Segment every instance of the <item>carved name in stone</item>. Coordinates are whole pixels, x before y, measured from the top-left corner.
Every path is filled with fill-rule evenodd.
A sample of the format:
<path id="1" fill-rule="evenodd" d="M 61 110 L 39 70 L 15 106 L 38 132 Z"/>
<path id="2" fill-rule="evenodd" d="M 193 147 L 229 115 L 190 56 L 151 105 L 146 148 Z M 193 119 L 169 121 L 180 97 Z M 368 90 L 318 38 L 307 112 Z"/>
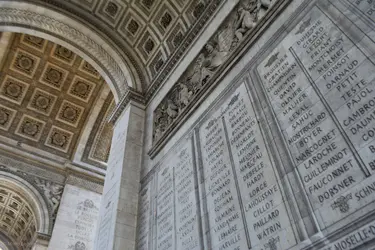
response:
<path id="1" fill-rule="evenodd" d="M 137 249 L 141 250 L 145 250 L 149 249 L 150 239 L 150 235 L 151 229 L 150 231 L 151 213 L 151 185 L 148 183 L 143 189 L 140 194 L 140 204 L 138 220 L 138 226 L 137 245 Z"/>
<path id="2" fill-rule="evenodd" d="M 199 170 L 197 176 L 200 181 L 198 187 L 199 206 L 204 215 L 201 220 L 203 247 L 207 249 L 322 249 L 326 250 L 367 249 L 375 239 L 374 212 L 375 188 L 374 178 L 375 164 L 375 10 L 373 1 L 351 0 L 302 0 L 295 5 L 287 8 L 296 8 L 296 13 L 280 27 L 248 65 L 238 78 L 245 82 L 230 83 L 227 92 L 215 102 L 189 131 L 195 131 L 193 143 Z M 162 163 L 158 178 L 164 173 L 173 177 L 170 185 L 174 200 L 170 198 L 166 206 L 177 206 L 177 184 L 176 171 L 180 165 L 175 160 Z M 185 83 L 179 85 L 181 91 L 180 100 L 184 106 L 194 99 L 194 89 Z M 173 101 L 167 101 L 170 109 L 166 109 L 169 119 L 177 119 L 181 111 L 179 104 Z M 209 79 L 208 66 L 213 60 L 195 69 Z M 170 247 L 179 249 L 176 234 L 172 235 Z M 191 186 L 185 186 L 186 195 L 194 193 Z M 158 199 L 159 206 L 167 193 L 166 189 Z M 179 232 L 176 222 L 170 227 L 172 232 Z M 211 44 L 204 49 L 214 52 L 215 45 Z M 240 40 L 241 32 L 237 31 L 234 36 Z M 205 53 L 200 59 L 204 61 L 208 57 Z M 172 209 L 171 217 L 179 213 Z M 190 80 L 198 79 L 192 73 Z M 221 33 L 225 38 L 230 33 Z M 160 179 L 159 188 L 165 179 Z"/>
<path id="3" fill-rule="evenodd" d="M 51 249 L 62 250 L 70 249 L 74 250 L 79 249 L 93 249 L 95 236 L 99 213 L 99 207 L 101 196 L 102 195 L 68 184 L 65 187 L 59 211 L 56 220 L 54 228 L 49 246 Z"/>
<path id="4" fill-rule="evenodd" d="M 336 223 L 374 199 L 374 193 L 369 191 L 375 184 L 369 177 L 374 158 L 373 153 L 375 135 L 373 113 L 375 84 L 375 65 L 361 44 L 368 41 L 368 37 L 356 27 L 347 28 L 341 24 L 351 23 L 331 4 L 332 11 L 328 12 L 324 11 L 323 4 L 316 4 L 263 62 L 257 68 L 262 84 L 284 136 L 286 145 L 290 152 L 294 163 L 297 168 L 313 209 L 322 229 Z M 375 47 L 373 42 L 367 46 Z M 339 24 L 333 20 L 342 20 Z"/>
<path id="5" fill-rule="evenodd" d="M 157 178 L 157 216 L 156 220 L 157 226 L 156 246 L 158 250 L 175 249 L 187 250 L 194 249 L 201 249 L 200 232 L 200 218 L 197 200 L 195 167 L 191 139 L 188 139 L 179 150 L 168 159 L 158 173 Z"/>
<path id="6" fill-rule="evenodd" d="M 281 249 L 286 249 L 296 244 L 290 221 L 282 195 L 282 187 L 275 168 L 271 162 L 257 118 L 244 83 L 225 102 L 218 107 L 216 112 L 200 127 L 200 135 L 206 193 L 207 201 L 209 224 L 213 225 L 210 231 L 213 249 L 231 249 L 266 248 L 270 240 Z"/>

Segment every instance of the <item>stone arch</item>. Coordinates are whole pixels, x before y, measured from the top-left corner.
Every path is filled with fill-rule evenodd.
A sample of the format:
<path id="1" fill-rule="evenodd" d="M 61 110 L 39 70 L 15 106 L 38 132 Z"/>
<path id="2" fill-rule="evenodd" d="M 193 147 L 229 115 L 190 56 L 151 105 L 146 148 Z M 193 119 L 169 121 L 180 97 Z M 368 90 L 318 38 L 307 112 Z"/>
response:
<path id="1" fill-rule="evenodd" d="M 96 32 L 85 25 L 74 19 L 57 11 L 36 5 L 32 3 L 7 0 L 0 0 L 0 31 L 7 32 L 13 32 L 29 34 L 46 39 L 61 45 L 71 50 L 95 67 L 109 85 L 115 97 L 116 103 L 125 95 L 129 87 L 142 91 L 140 78 L 132 64 L 125 58 L 118 53 L 118 50 L 104 39 Z"/>
<path id="2" fill-rule="evenodd" d="M 27 180 L 21 177 L 10 172 L 4 171 L 0 171 L 0 191 L 5 190 L 11 193 L 17 194 L 20 198 L 21 196 L 23 200 L 18 202 L 22 204 L 22 201 L 27 204 L 30 209 L 30 212 L 35 218 L 36 225 L 34 234 L 38 232 L 38 233 L 47 234 L 47 235 L 51 234 L 53 225 L 51 208 L 46 199 L 36 187 Z M 33 238 L 36 235 L 32 235 Z M 32 244 L 32 241 L 28 242 Z M 8 235 L 8 239 L 10 239 Z"/>

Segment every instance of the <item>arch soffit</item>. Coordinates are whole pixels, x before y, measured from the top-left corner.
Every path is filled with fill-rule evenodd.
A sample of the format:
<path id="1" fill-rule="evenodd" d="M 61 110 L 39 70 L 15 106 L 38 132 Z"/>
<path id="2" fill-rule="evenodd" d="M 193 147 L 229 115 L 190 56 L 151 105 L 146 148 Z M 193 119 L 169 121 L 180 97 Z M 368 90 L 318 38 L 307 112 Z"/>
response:
<path id="1" fill-rule="evenodd" d="M 7 32 L 15 32 L 28 34 L 40 37 L 51 41 L 61 45 L 71 50 L 95 67 L 104 79 L 109 85 L 114 96 L 116 103 L 127 93 L 128 87 L 141 91 L 141 84 L 138 76 L 130 70 L 135 68 L 128 64 L 125 58 L 120 55 L 115 48 L 94 31 L 76 20 L 64 14 L 30 3 L 5 0 L 0 0 L 0 31 Z"/>
<path id="2" fill-rule="evenodd" d="M 51 212 L 44 197 L 42 195 L 31 183 L 24 179 L 18 176 L 11 173 L 7 172 L 0 171 L 0 181 L 9 189 L 15 191 L 19 191 L 29 202 L 33 209 L 35 209 L 35 215 L 37 218 L 38 227 L 37 231 L 44 234 L 50 234 L 52 230 L 52 219 Z"/>

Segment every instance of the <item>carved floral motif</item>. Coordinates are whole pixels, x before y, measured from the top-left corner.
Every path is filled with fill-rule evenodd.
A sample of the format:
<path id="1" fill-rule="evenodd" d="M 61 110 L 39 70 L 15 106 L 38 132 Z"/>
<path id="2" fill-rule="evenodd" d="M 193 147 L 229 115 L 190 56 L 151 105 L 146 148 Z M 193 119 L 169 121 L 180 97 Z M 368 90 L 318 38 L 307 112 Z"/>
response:
<path id="1" fill-rule="evenodd" d="M 242 0 L 226 21 L 212 37 L 179 80 L 172 89 L 158 106 L 154 112 L 154 120 L 153 141 L 155 142 L 159 140 L 168 128 L 179 116 L 182 112 L 194 99 L 212 77 L 227 60 L 232 53 L 239 45 L 243 39 L 255 26 L 276 0 Z"/>

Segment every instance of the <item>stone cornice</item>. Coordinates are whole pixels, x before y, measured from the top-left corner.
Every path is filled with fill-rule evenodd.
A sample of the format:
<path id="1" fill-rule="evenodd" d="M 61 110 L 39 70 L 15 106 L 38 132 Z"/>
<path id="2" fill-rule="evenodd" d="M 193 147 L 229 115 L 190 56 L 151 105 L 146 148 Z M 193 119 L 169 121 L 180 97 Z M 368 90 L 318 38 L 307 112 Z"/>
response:
<path id="1" fill-rule="evenodd" d="M 39 240 L 49 242 L 51 238 L 51 235 L 45 234 L 38 232 L 36 232 L 35 239 L 35 240 Z"/>
<path id="2" fill-rule="evenodd" d="M 115 124 L 118 119 L 129 103 L 132 101 L 141 105 L 142 106 L 146 105 L 145 104 L 145 100 L 144 95 L 138 92 L 133 89 L 129 88 L 126 93 L 122 98 L 115 108 L 111 114 L 108 119 L 112 124 Z"/>
<path id="3" fill-rule="evenodd" d="M 67 178 L 65 184 L 67 184 L 83 188 L 100 194 L 103 192 L 104 181 L 87 175 L 70 170 L 69 169 Z"/>

